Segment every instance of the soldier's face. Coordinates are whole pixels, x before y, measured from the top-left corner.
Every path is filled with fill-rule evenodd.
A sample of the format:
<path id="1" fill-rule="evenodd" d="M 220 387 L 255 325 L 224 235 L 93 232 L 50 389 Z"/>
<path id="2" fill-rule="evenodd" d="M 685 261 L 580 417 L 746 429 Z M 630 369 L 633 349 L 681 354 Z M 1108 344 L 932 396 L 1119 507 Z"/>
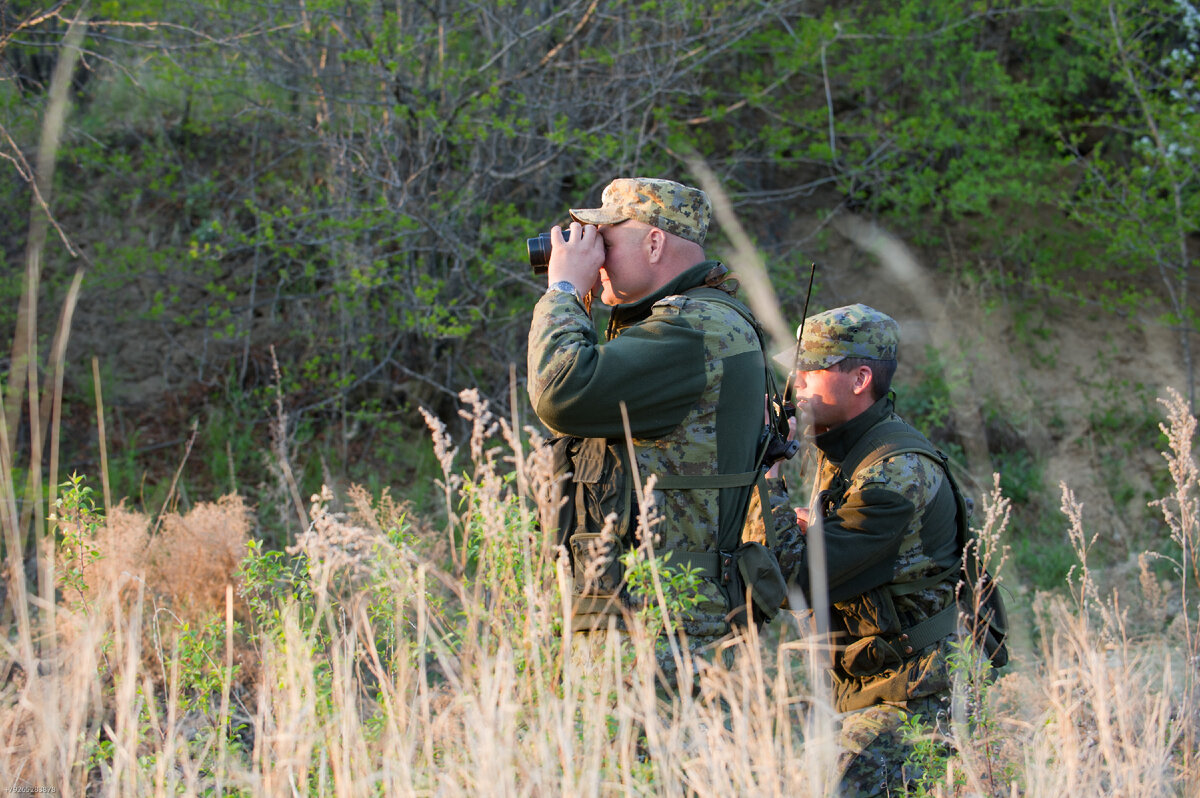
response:
<path id="1" fill-rule="evenodd" d="M 604 239 L 605 253 L 605 262 L 599 273 L 602 286 L 601 301 L 608 305 L 634 302 L 648 295 L 655 287 L 653 275 L 648 266 L 646 247 L 647 238 L 653 227 L 635 220 L 628 220 L 619 224 L 599 226 L 599 234 Z"/>
<path id="2" fill-rule="evenodd" d="M 795 371 L 795 394 L 799 410 L 816 434 L 820 434 L 843 423 L 853 417 L 852 409 L 856 395 L 855 384 L 857 376 L 854 371 L 846 372 L 827 368 L 818 371 Z"/>

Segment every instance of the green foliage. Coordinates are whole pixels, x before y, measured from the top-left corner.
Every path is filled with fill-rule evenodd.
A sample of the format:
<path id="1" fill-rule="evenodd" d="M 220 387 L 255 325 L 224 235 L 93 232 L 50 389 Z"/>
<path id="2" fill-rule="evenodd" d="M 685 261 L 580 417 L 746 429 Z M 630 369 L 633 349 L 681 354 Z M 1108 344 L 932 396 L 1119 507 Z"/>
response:
<path id="1" fill-rule="evenodd" d="M 202 482 L 204 492 L 213 494 L 238 493 L 253 495 L 268 476 L 264 455 L 265 434 L 270 410 L 269 399 L 264 392 L 249 393 L 231 388 L 211 404 L 201 427 L 195 447 L 197 458 L 203 462 L 187 470 L 191 479 Z"/>
<path id="2" fill-rule="evenodd" d="M 87 578 L 93 567 L 103 556 L 96 537 L 104 523 L 102 511 L 96 507 L 92 488 L 85 484 L 85 477 L 73 472 L 68 480 L 60 484 L 61 493 L 56 500 L 54 511 L 50 518 L 58 531 L 58 554 L 61 564 L 59 576 L 64 594 L 70 597 L 71 603 L 87 612 L 90 604 L 87 589 Z"/>
<path id="3" fill-rule="evenodd" d="M 1159 427 L 1159 416 L 1152 387 L 1144 382 L 1111 377 L 1103 365 L 1118 353 L 1114 350 L 1100 355 L 1101 368 L 1096 378 L 1086 381 L 1093 401 L 1088 416 L 1090 430 L 1100 444 L 1118 448 L 1121 454 L 1127 456 L 1136 451 L 1148 448 L 1160 449 L 1165 442 Z"/>
<path id="4" fill-rule="evenodd" d="M 1082 179 L 1076 191 L 1062 202 L 1074 219 L 1103 236 L 1105 263 L 1122 271 L 1122 282 L 1108 286 L 1107 294 L 1134 307 L 1144 306 L 1140 296 L 1152 283 L 1140 283 L 1141 292 L 1129 294 L 1130 276 L 1160 276 L 1157 293 L 1166 297 L 1163 322 L 1195 328 L 1195 314 L 1183 299 L 1196 260 L 1185 240 L 1200 211 L 1200 186 L 1194 130 L 1200 118 L 1200 99 L 1195 82 L 1195 65 L 1200 55 L 1200 15 L 1190 0 L 1159 0 L 1149 3 L 1116 2 L 1102 8 L 1077 3 L 1070 14 L 1070 33 L 1080 40 L 1096 43 L 1097 68 L 1107 67 L 1103 74 L 1115 90 L 1094 99 L 1093 119 L 1112 133 L 1101 142 L 1091 142 L 1078 133 L 1069 138 L 1068 150 L 1082 167 Z"/>
<path id="5" fill-rule="evenodd" d="M 999 766 L 999 750 L 1004 732 L 988 693 L 997 676 L 990 660 L 981 649 L 974 646 L 968 635 L 953 644 L 955 649 L 948 658 L 949 664 L 964 717 L 960 726 L 968 735 L 968 739 L 958 741 L 964 750 L 963 755 L 970 753 L 978 779 L 987 789 L 987 794 L 995 795 L 1007 790 L 1016 780 L 1013 764 Z M 960 783 L 963 776 L 961 770 L 956 774 Z M 931 781 L 926 784 L 931 787 L 936 783 Z"/>
<path id="6" fill-rule="evenodd" d="M 1119 354 L 1114 350 L 1100 353 L 1098 375 L 1087 382 L 1092 400 L 1087 414 L 1088 430 L 1086 442 L 1094 455 L 1097 470 L 1112 499 L 1115 510 L 1132 530 L 1145 530 L 1149 515 L 1146 502 L 1164 494 L 1170 484 L 1165 463 L 1155 457 L 1151 465 L 1143 465 L 1137 457 L 1138 452 L 1164 449 L 1166 441 L 1159 427 L 1159 415 L 1152 386 L 1140 381 L 1113 378 L 1103 365 Z"/>
<path id="7" fill-rule="evenodd" d="M 205 623 L 194 625 L 186 621 L 180 622 L 174 630 L 176 649 L 173 658 L 178 662 L 180 678 L 179 684 L 181 707 L 188 712 L 198 712 L 209 719 L 217 710 L 213 703 L 222 693 L 226 685 L 231 684 L 240 670 L 240 664 L 234 663 L 230 668 L 224 665 L 228 633 L 224 619 L 220 617 L 213 617 Z M 238 635 L 241 631 L 241 625 L 235 621 L 228 634 Z"/>
<path id="8" fill-rule="evenodd" d="M 280 604 L 293 600 L 302 611 L 301 622 L 311 623 L 314 606 L 314 596 L 309 579 L 306 560 L 289 560 L 283 551 L 265 549 L 260 541 L 251 540 L 248 545 L 248 551 L 239 568 L 240 594 L 251 610 L 252 634 L 281 634 L 280 621 Z"/>
<path id="9" fill-rule="evenodd" d="M 670 564 L 671 551 L 659 556 L 648 553 L 642 546 L 625 551 L 620 557 L 626 583 L 631 594 L 641 597 L 645 603 L 636 611 L 651 635 L 656 635 L 663 631 L 672 631 L 676 621 L 684 617 L 701 602 L 703 580 L 700 569 L 683 564 L 673 568 Z"/>
<path id="10" fill-rule="evenodd" d="M 460 493 L 461 499 L 459 515 L 462 520 L 463 544 L 466 550 L 467 572 L 474 575 L 500 606 L 520 606 L 520 597 L 531 587 L 528 580 L 532 573 L 528 561 L 533 553 L 532 541 L 529 536 L 532 520 L 529 509 L 514 492 L 504 491 L 505 500 L 499 504 L 494 501 L 497 485 L 482 485 L 465 478 Z M 515 486 L 516 474 L 511 472 L 498 477 L 499 485 Z"/>
<path id="11" fill-rule="evenodd" d="M 935 788 L 944 783 L 947 766 L 951 752 L 948 746 L 937 738 L 937 729 L 923 722 L 920 714 L 908 714 L 900 730 L 902 738 L 911 749 L 904 765 L 906 771 L 921 774 L 908 787 L 906 794 L 923 798 L 936 795 Z"/>
<path id="12" fill-rule="evenodd" d="M 1056 530 L 1055 518 L 1057 509 L 1047 498 L 1047 487 L 1044 481 L 1044 462 L 1037 454 L 1026 449 L 993 452 L 993 466 L 1000 475 L 1001 491 L 1012 501 L 1013 517 L 1011 540 L 1014 568 L 1029 585 L 1038 589 L 1052 590 L 1060 586 L 1075 560 L 1067 539 Z"/>
<path id="13" fill-rule="evenodd" d="M 960 378 L 949 368 L 941 354 L 931 346 L 927 346 L 924 359 L 913 368 L 900 370 L 895 385 L 897 411 L 907 420 L 930 437 L 932 441 L 953 457 L 962 453 L 961 443 L 947 438 L 946 432 L 952 428 L 952 380 Z"/>
<path id="14" fill-rule="evenodd" d="M 1001 478 L 1001 487 L 1005 495 L 1017 506 L 1028 506 L 1037 502 L 1043 493 L 1043 472 L 1044 464 L 1032 453 L 1027 450 L 1019 450 L 1012 452 L 998 452 L 993 454 L 994 465 Z"/>
<path id="15" fill-rule="evenodd" d="M 352 519 L 327 510 L 328 495 L 312 504 L 313 525 L 288 552 L 266 548 L 261 541 L 251 541 L 239 569 L 240 592 L 249 610 L 249 630 L 251 641 L 269 642 L 286 650 L 289 645 L 288 618 L 295 620 L 305 636 L 309 654 L 316 662 L 319 690 L 328 690 L 338 628 L 329 615 L 363 611 L 371 623 L 377 654 L 383 662 L 392 662 L 394 657 L 412 658 L 426 655 L 407 634 L 413 609 L 398 603 L 398 584 L 411 585 L 415 568 L 409 549 L 417 543 L 405 513 L 395 506 L 386 490 L 375 504 L 374 517 Z M 432 589 L 423 599 L 424 608 L 440 618 L 447 611 L 445 598 Z M 453 648 L 456 632 L 447 631 L 440 644 Z"/>
<path id="16" fill-rule="evenodd" d="M 1061 532 L 1048 526 L 1028 526 L 1018 523 L 1013 527 L 1012 548 L 1015 568 L 1025 582 L 1035 589 L 1053 590 L 1061 587 L 1075 562 L 1073 552 Z"/>

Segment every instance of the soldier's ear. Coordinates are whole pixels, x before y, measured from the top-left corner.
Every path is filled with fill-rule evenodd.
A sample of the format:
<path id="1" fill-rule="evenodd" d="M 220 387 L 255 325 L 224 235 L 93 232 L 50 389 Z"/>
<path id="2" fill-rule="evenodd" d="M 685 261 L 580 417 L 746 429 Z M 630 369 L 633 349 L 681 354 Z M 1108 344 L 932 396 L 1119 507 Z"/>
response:
<path id="1" fill-rule="evenodd" d="M 873 382 L 873 370 L 868 366 L 859 366 L 855 371 L 855 379 L 853 389 L 855 395 L 865 393 L 870 389 Z"/>
<path id="2" fill-rule="evenodd" d="M 644 242 L 647 248 L 647 255 L 650 262 L 654 263 L 661 259 L 665 250 L 666 233 L 660 229 L 655 227 L 651 227 Z"/>

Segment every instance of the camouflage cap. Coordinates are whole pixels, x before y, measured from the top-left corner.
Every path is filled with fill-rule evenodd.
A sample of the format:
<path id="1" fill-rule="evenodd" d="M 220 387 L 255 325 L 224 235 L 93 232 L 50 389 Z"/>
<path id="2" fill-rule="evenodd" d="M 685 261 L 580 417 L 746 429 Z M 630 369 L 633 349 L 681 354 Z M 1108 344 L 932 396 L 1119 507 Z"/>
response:
<path id="1" fill-rule="evenodd" d="M 825 311 L 811 317 L 802 325 L 803 335 L 796 367 L 800 371 L 813 371 L 827 368 L 847 358 L 862 358 L 878 360 L 896 360 L 900 327 L 894 319 L 864 304 L 855 304 Z"/>
<path id="2" fill-rule="evenodd" d="M 637 177 L 615 179 L 605 189 L 602 196 L 602 207 L 594 209 L 571 209 L 570 214 L 577 221 L 584 224 L 614 224 L 630 219 L 640 221 L 703 246 L 711 218 L 711 204 L 705 192 L 670 180 Z"/>

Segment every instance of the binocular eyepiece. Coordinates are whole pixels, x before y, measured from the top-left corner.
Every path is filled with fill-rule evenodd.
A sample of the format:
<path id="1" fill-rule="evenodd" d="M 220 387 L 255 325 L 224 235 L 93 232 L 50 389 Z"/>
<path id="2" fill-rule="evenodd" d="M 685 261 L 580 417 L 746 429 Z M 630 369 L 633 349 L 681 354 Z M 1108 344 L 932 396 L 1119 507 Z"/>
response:
<path id="1" fill-rule="evenodd" d="M 547 273 L 552 246 L 551 235 L 548 231 L 533 238 L 527 239 L 528 260 L 534 274 L 543 274 Z M 564 229 L 562 233 L 564 241 L 569 239 L 570 231 Z"/>
<path id="2" fill-rule="evenodd" d="M 800 445 L 798 441 L 785 439 L 777 433 L 769 437 L 766 451 L 764 455 L 764 465 L 771 465 L 783 459 L 791 459 L 799 452 Z"/>

